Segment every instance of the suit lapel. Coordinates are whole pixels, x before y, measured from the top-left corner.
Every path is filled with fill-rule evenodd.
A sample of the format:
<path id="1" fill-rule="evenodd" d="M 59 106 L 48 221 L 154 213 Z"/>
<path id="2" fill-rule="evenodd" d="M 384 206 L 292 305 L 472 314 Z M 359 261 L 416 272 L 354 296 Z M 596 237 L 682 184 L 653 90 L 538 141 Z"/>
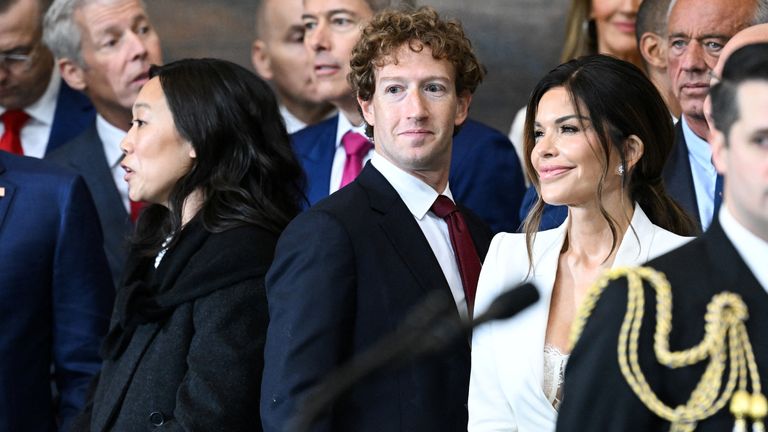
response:
<path id="1" fill-rule="evenodd" d="M 450 288 L 429 244 L 413 216 L 395 190 L 387 181 L 369 162 L 364 168 L 356 182 L 368 192 L 370 206 L 373 211 L 381 214 L 379 225 L 421 289 L 426 292 L 436 288 L 444 289 L 450 293 Z"/>
<path id="2" fill-rule="evenodd" d="M 116 363 L 109 365 L 111 373 L 109 385 L 96 396 L 93 415 L 93 430 L 98 431 L 109 430 L 112 422 L 122 404 L 128 385 L 137 367 L 147 348 L 157 334 L 161 327 L 159 322 L 138 326 L 130 343 L 120 358 Z M 106 373 L 102 372 L 101 379 L 105 378 Z"/>
<path id="3" fill-rule="evenodd" d="M 103 144 L 99 137 L 94 123 L 81 137 L 87 145 L 79 145 L 73 152 L 72 162 L 74 167 L 87 179 L 93 179 L 89 184 L 89 188 L 94 197 L 99 196 L 99 201 L 109 203 L 103 210 L 112 223 L 119 221 L 124 224 L 129 216 L 119 193 L 103 148 Z"/>
<path id="4" fill-rule="evenodd" d="M 95 122 L 96 115 L 95 110 L 90 101 L 85 95 L 71 88 L 62 80 L 61 85 L 57 99 L 55 112 L 50 134 L 46 150 L 46 154 L 75 138 L 82 131 Z"/>
<path id="5" fill-rule="evenodd" d="M 691 170 L 687 146 L 682 129 L 682 121 L 678 121 L 675 130 L 676 135 L 672 150 L 666 163 L 663 172 L 663 176 L 666 188 L 669 194 L 689 215 L 694 221 L 701 231 L 701 224 Z"/>
<path id="6" fill-rule="evenodd" d="M 295 151 L 299 156 L 307 177 L 307 184 L 306 193 L 311 206 L 329 195 L 331 170 L 336 149 L 335 144 L 335 137 L 339 114 L 331 118 L 296 134 L 292 137 Z"/>

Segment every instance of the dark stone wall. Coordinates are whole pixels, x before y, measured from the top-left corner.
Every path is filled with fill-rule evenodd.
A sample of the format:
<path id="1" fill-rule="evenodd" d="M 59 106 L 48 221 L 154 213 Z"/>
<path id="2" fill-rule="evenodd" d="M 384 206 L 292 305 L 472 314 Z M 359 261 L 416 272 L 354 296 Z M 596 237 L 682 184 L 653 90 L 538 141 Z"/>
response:
<path id="1" fill-rule="evenodd" d="M 488 69 L 488 76 L 475 95 L 471 110 L 472 117 L 485 122 L 507 133 L 514 115 L 525 103 L 532 88 L 541 76 L 557 64 L 562 43 L 564 22 L 569 0 L 434 0 L 429 3 L 422 0 L 418 4 L 431 4 L 446 16 L 461 20 L 472 40 L 480 59 Z M 248 0 L 147 0 L 147 7 L 162 39 L 166 61 L 189 57 L 216 57 L 230 60 L 250 68 L 250 45 L 253 34 L 253 2 Z"/>

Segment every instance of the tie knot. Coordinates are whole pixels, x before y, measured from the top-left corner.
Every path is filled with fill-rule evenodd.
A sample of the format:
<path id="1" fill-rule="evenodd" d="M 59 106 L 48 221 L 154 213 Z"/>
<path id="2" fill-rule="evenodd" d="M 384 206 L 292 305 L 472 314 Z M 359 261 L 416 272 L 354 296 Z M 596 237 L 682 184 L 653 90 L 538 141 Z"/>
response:
<path id="1" fill-rule="evenodd" d="M 5 128 L 8 130 L 14 131 L 15 133 L 19 132 L 29 118 L 28 114 L 22 110 L 8 110 L 2 114 L 2 120 Z"/>
<path id="2" fill-rule="evenodd" d="M 432 206 L 431 211 L 440 218 L 444 218 L 457 210 L 457 208 L 453 201 L 449 198 L 443 195 L 439 195 Z"/>
<path id="3" fill-rule="evenodd" d="M 358 133 L 350 131 L 345 134 L 342 138 L 342 144 L 348 157 L 352 156 L 356 156 L 361 158 L 367 154 L 372 147 L 372 143 L 364 136 Z"/>

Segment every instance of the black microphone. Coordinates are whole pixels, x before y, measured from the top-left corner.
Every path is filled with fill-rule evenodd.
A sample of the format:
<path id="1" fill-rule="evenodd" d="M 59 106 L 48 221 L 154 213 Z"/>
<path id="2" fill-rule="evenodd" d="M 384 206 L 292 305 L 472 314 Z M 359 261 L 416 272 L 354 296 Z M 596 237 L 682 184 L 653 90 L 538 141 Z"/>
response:
<path id="1" fill-rule="evenodd" d="M 489 321 L 506 319 L 513 316 L 534 303 L 539 300 L 540 295 L 538 290 L 533 283 L 525 283 L 503 293 L 497 296 L 485 312 L 480 316 L 472 320 L 471 327 L 472 329 Z"/>
<path id="2" fill-rule="evenodd" d="M 539 292 L 533 284 L 527 283 L 504 292 L 495 299 L 484 313 L 474 319 L 460 319 L 452 296 L 444 290 L 434 290 L 418 305 L 412 309 L 395 332 L 385 337 L 371 347 L 332 372 L 308 393 L 292 424 L 286 430 L 293 432 L 303 432 L 308 431 L 316 419 L 330 407 L 332 403 L 363 378 L 384 367 L 393 365 L 441 350 L 461 338 L 467 339 L 474 328 L 490 321 L 509 318 L 539 300 Z"/>

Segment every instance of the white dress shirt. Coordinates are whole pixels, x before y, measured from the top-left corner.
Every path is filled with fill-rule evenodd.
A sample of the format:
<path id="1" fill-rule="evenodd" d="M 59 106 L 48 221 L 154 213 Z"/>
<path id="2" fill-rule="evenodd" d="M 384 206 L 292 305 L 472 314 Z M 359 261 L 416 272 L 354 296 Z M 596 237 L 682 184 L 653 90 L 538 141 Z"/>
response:
<path id="1" fill-rule="evenodd" d="M 768 293 L 768 265 L 766 265 L 766 257 L 768 257 L 768 243 L 751 232 L 737 221 L 724 204 L 719 211 L 719 221 L 726 235 L 736 249 L 740 256 L 762 287 Z"/>
<path id="2" fill-rule="evenodd" d="M 459 313 L 463 317 L 467 316 L 467 305 L 457 261 L 451 242 L 447 223 L 429 210 L 439 195 L 433 188 L 417 178 L 399 168 L 379 154 L 374 152 L 371 158 L 371 163 L 386 179 L 396 191 L 414 217 L 425 236 L 441 268 L 450 288 Z M 454 201 L 448 184 L 441 194 Z"/>
<path id="3" fill-rule="evenodd" d="M 500 233 L 493 238 L 482 269 L 478 286 L 475 310 L 476 315 L 483 313 L 498 295 L 525 282 L 533 282 L 539 290 L 541 299 L 511 319 L 491 322 L 474 331 L 472 341 L 472 365 L 468 403 L 470 432 L 510 431 L 529 432 L 546 432 L 555 430 L 557 411 L 544 393 L 544 346 L 551 299 L 557 272 L 560 254 L 565 239 L 569 218 L 560 227 L 538 233 L 534 241 L 532 255 L 533 269 L 529 272 L 529 262 L 524 233 Z M 621 239 L 612 267 L 639 265 L 687 242 L 692 238 L 678 236 L 653 224 L 636 204 L 630 227 Z"/>
<path id="4" fill-rule="evenodd" d="M 120 129 L 112 125 L 100 115 L 96 116 L 96 125 L 97 133 L 102 143 L 105 155 L 113 178 L 116 186 L 126 210 L 130 213 L 130 204 L 128 194 L 128 185 L 124 178 L 125 173 L 119 163 L 122 160 L 123 154 L 120 148 L 120 144 L 127 132 Z"/>
<path id="5" fill-rule="evenodd" d="M 359 126 L 355 126 L 347 119 L 343 113 L 339 112 L 336 137 L 335 143 L 336 149 L 331 170 L 329 190 L 330 195 L 339 189 L 343 175 L 344 166 L 346 161 L 346 152 L 342 144 L 342 139 L 345 134 L 350 131 L 357 132 L 364 136 L 366 127 L 364 122 Z M 370 159 L 374 152 L 372 148 L 363 160 L 363 166 Z"/>
<path id="6" fill-rule="evenodd" d="M 686 120 L 685 116 L 681 116 L 682 128 L 689 154 L 689 161 L 691 169 L 701 225 L 704 231 L 708 228 L 712 221 L 714 212 L 714 201 L 717 172 L 712 162 L 712 151 L 709 143 L 696 135 L 690 128 Z"/>
<path id="7" fill-rule="evenodd" d="M 284 121 L 288 134 L 291 134 L 306 127 L 308 125 L 300 120 L 287 109 L 284 105 L 280 105 L 279 108 L 280 113 Z"/>
<path id="8" fill-rule="evenodd" d="M 61 84 L 61 78 L 57 67 L 54 67 L 48 86 L 42 96 L 35 102 L 29 106 L 23 109 L 30 117 L 21 130 L 21 141 L 22 147 L 26 156 L 41 158 L 45 155 L 55 114 L 58 95 Z M 0 121 L 0 137 L 4 132 L 4 125 Z M 6 111 L 5 107 L 0 107 L 0 115 Z"/>

